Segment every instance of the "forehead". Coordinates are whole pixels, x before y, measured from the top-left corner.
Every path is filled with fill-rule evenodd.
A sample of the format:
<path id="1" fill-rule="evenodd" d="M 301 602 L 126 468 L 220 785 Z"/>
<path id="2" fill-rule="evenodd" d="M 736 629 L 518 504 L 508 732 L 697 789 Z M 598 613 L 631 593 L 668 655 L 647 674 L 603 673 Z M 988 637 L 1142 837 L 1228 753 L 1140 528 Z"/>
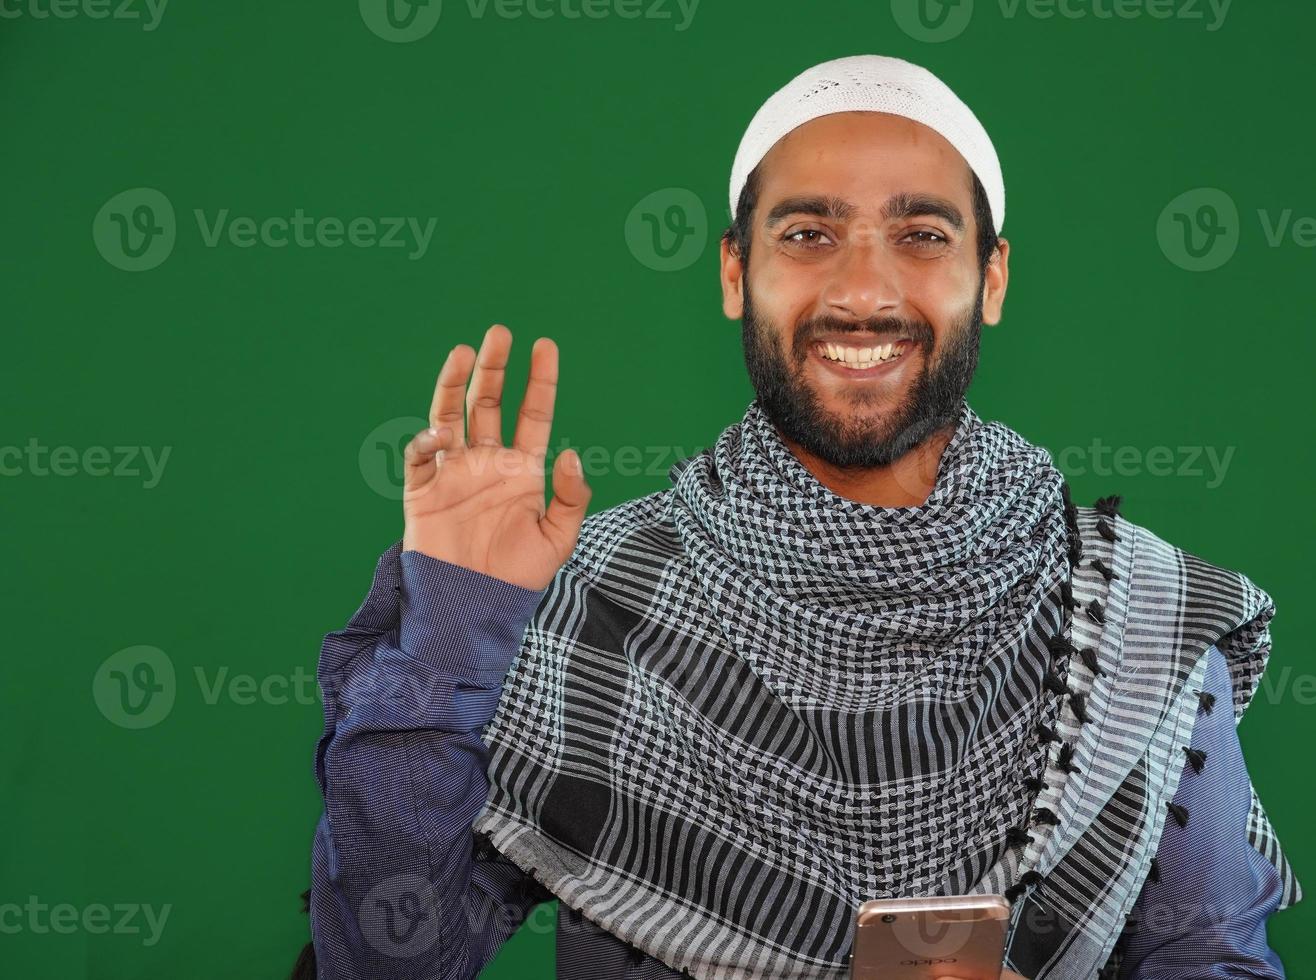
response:
<path id="1" fill-rule="evenodd" d="M 862 208 L 879 206 L 890 194 L 927 192 L 950 198 L 968 211 L 971 203 L 971 171 L 966 161 L 948 140 L 933 129 L 906 117 L 871 111 L 855 111 L 825 115 L 806 122 L 778 141 L 763 158 L 761 170 L 760 204 L 769 204 L 783 197 L 808 192 L 839 195 Z"/>

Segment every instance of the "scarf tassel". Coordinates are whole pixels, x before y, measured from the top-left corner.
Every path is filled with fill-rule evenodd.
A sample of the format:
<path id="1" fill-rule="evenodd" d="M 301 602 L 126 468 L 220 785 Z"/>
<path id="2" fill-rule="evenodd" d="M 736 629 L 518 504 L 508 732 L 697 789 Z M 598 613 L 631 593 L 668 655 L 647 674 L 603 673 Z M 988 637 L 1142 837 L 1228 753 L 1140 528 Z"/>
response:
<path id="1" fill-rule="evenodd" d="M 1033 835 L 1027 832 L 1026 827 L 1012 827 L 1007 830 L 1006 839 L 1007 843 L 1013 846 L 1025 846 L 1033 842 L 1035 839 Z"/>
<path id="2" fill-rule="evenodd" d="M 1180 828 L 1186 827 L 1189 816 L 1188 810 L 1180 804 L 1171 802 L 1167 804 L 1167 809 Z"/>
<path id="3" fill-rule="evenodd" d="M 1196 773 L 1201 773 L 1203 769 L 1206 758 L 1205 751 L 1187 746 L 1185 746 L 1184 751 L 1187 757 L 1187 761 L 1192 767 Z"/>
<path id="4" fill-rule="evenodd" d="M 1061 633 L 1055 633 L 1047 639 L 1046 643 L 1049 651 L 1052 655 L 1058 659 L 1072 655 L 1075 651 L 1073 644 Z"/>
<path id="5" fill-rule="evenodd" d="M 1210 715 L 1216 701 L 1215 695 L 1209 692 L 1196 690 L 1199 702 L 1199 709 Z"/>
<path id="6" fill-rule="evenodd" d="M 1080 603 L 1074 598 L 1071 581 L 1067 578 L 1060 583 L 1062 604 L 1066 609 L 1073 610 L 1079 608 Z"/>
<path id="7" fill-rule="evenodd" d="M 1069 700 L 1070 705 L 1079 723 L 1084 724 L 1089 721 L 1089 717 L 1086 712 L 1086 697 L 1081 693 L 1076 692 L 1070 695 Z"/>
<path id="8" fill-rule="evenodd" d="M 1051 826 L 1058 826 L 1060 822 L 1058 816 L 1050 809 L 1046 807 L 1039 807 L 1034 810 L 1033 821 L 1035 823 Z"/>
<path id="9" fill-rule="evenodd" d="M 1114 570 L 1100 558 L 1095 558 L 1089 563 L 1090 567 L 1098 571 L 1103 577 L 1107 583 L 1111 582 L 1116 576 Z"/>
<path id="10" fill-rule="evenodd" d="M 1022 875 L 1017 883 L 1004 891 L 1006 898 L 1012 902 L 1016 901 L 1029 888 L 1041 884 L 1044 879 L 1042 875 L 1034 870 L 1029 870 Z"/>
<path id="11" fill-rule="evenodd" d="M 1113 542 L 1117 540 L 1117 536 L 1111 524 L 1103 517 L 1096 520 L 1096 528 L 1101 537 L 1109 542 Z"/>
<path id="12" fill-rule="evenodd" d="M 1105 624 L 1105 617 L 1104 610 L 1098 599 L 1093 598 L 1085 608 L 1089 616 L 1097 623 L 1103 625 Z"/>
<path id="13" fill-rule="evenodd" d="M 1064 743 L 1060 749 L 1056 765 L 1062 771 L 1071 774 L 1079 772 L 1078 767 L 1073 764 L 1074 746 L 1069 743 Z"/>
<path id="14" fill-rule="evenodd" d="M 1075 508 L 1067 481 L 1062 481 L 1064 512 L 1069 534 L 1070 573 L 1061 586 L 1062 604 L 1066 611 L 1079 609 L 1082 605 L 1074 599 L 1072 588 L 1072 574 L 1082 557 L 1082 542 Z M 1057 695 L 1067 695 L 1081 723 L 1087 720 L 1083 696 L 1071 690 L 1063 677 L 1052 668 L 1044 675 L 1044 687 Z M 1004 890 L 1004 896 L 1012 903 L 1018 901 L 1026 891 L 1043 883 L 1044 877 L 1034 869 L 1022 874 L 1017 883 Z M 1072 656 L 1078 650 L 1061 630 L 1047 640 L 1048 649 L 1058 661 Z M 1035 841 L 1026 826 L 1009 828 L 1005 837 L 1010 844 L 1024 846 Z M 1031 817 L 1031 823 L 1058 826 L 1060 822 L 1054 811 L 1046 807 L 1036 807 Z M 1062 741 L 1056 729 L 1039 720 L 1036 727 L 1042 745 Z M 1073 746 L 1065 742 L 1061 747 L 1057 764 L 1065 772 L 1077 771 L 1072 765 Z M 1040 775 L 1024 779 L 1024 787 L 1036 794 L 1049 787 Z M 1087 651 L 1092 657 L 1089 667 L 1096 675 L 1095 652 Z M 1088 664 L 1087 656 L 1080 654 Z M 1092 613 L 1091 603 L 1087 609 Z"/>
<path id="15" fill-rule="evenodd" d="M 1161 876 L 1157 857 L 1154 856 L 1151 860 L 1148 876 L 1148 881 L 1152 883 L 1159 883 L 1161 880 Z"/>
<path id="16" fill-rule="evenodd" d="M 1082 547 L 1081 536 L 1078 529 L 1078 520 L 1077 509 L 1073 503 L 1068 482 L 1062 480 L 1061 486 L 1062 492 L 1064 516 L 1069 530 L 1069 546 L 1068 550 L 1071 566 L 1077 566 L 1082 557 Z"/>
<path id="17" fill-rule="evenodd" d="M 1091 673 L 1096 677 L 1104 676 L 1104 672 L 1100 667 L 1098 662 L 1097 651 L 1091 647 L 1087 647 L 1082 649 L 1079 653 L 1081 660 Z"/>
<path id="18" fill-rule="evenodd" d="M 1048 670 L 1044 678 L 1044 684 L 1047 689 L 1058 695 L 1064 695 L 1073 693 L 1067 685 L 1062 677 L 1053 670 Z"/>
<path id="19" fill-rule="evenodd" d="M 1093 505 L 1094 509 L 1105 516 L 1114 517 L 1119 515 L 1119 511 L 1122 501 L 1122 495 L 1108 495 L 1100 498 L 1095 501 Z"/>

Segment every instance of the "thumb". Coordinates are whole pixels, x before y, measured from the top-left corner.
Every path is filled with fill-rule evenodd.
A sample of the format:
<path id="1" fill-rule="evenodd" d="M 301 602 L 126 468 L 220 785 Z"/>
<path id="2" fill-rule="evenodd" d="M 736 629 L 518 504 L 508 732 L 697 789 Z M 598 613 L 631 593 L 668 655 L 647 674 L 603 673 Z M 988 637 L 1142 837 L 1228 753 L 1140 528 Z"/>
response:
<path id="1" fill-rule="evenodd" d="M 449 427 L 435 428 L 431 427 L 418 432 L 404 449 L 404 488 L 409 490 L 418 488 L 433 478 L 439 464 L 438 454 L 450 448 L 453 441 L 453 430 Z"/>
<path id="2" fill-rule="evenodd" d="M 580 458 L 574 449 L 567 449 L 558 455 L 554 463 L 552 473 L 552 498 L 540 523 L 541 528 L 554 544 L 565 561 L 574 547 L 592 492 L 584 477 Z"/>

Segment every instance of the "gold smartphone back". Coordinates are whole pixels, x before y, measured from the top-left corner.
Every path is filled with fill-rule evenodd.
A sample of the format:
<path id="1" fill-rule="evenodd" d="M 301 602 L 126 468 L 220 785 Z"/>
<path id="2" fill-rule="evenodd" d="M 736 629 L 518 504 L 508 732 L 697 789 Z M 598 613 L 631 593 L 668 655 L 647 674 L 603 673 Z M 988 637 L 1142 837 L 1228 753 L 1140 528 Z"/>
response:
<path id="1" fill-rule="evenodd" d="M 929 980 L 949 976 L 971 980 L 1000 980 L 1011 903 L 1001 895 L 966 895 L 868 901 L 861 905 L 856 915 L 851 967 L 851 980 Z"/>

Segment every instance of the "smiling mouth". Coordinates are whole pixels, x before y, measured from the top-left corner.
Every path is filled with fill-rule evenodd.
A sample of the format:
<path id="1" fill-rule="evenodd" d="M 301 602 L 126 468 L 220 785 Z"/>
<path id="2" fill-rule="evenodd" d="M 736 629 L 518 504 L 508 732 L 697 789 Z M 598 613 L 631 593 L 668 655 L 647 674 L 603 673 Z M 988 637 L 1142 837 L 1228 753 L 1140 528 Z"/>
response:
<path id="1" fill-rule="evenodd" d="M 845 345 L 832 342 L 818 342 L 813 345 L 813 351 L 820 359 L 839 368 L 855 371 L 863 371 L 891 363 L 903 357 L 914 344 L 908 339 L 901 339 L 883 344 L 868 346 L 857 346 Z"/>

